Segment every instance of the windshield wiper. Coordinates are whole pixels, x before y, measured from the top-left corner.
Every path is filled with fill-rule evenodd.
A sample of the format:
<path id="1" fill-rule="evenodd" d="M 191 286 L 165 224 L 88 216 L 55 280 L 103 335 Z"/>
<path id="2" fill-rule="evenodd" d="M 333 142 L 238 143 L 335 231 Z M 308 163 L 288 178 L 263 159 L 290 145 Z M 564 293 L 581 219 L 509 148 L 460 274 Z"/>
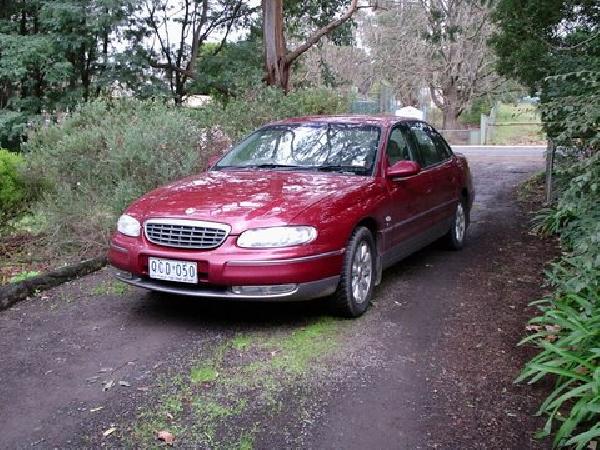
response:
<path id="1" fill-rule="evenodd" d="M 314 167 L 315 170 L 327 172 L 348 172 L 356 174 L 360 174 L 365 173 L 367 169 L 363 167 L 344 165 L 323 165 Z"/>
<path id="2" fill-rule="evenodd" d="M 243 167 L 260 168 L 276 168 L 293 169 L 304 168 L 304 166 L 294 165 L 277 164 L 269 163 L 263 163 L 265 164 L 260 164 L 245 166 Z"/>
<path id="3" fill-rule="evenodd" d="M 272 168 L 277 169 L 286 169 L 290 170 L 295 169 L 303 169 L 307 168 L 306 166 L 288 165 L 267 163 L 263 164 L 236 165 L 218 166 L 215 168 L 222 169 L 238 169 L 242 170 L 253 169 L 268 169 Z"/>

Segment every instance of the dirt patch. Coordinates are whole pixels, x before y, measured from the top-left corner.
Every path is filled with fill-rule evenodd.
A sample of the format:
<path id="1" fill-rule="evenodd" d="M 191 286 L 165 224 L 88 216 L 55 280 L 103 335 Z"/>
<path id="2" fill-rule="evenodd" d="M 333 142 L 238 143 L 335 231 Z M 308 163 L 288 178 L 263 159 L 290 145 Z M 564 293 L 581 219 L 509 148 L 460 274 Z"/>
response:
<path id="1" fill-rule="evenodd" d="M 50 267 L 50 263 L 48 259 L 41 259 L 32 254 L 31 248 L 39 238 L 29 233 L 20 233 L 7 236 L 0 236 L 0 285 L 8 283 L 15 277 L 33 275 L 46 271 Z"/>
<path id="2" fill-rule="evenodd" d="M 534 439 L 534 433 L 543 426 L 543 420 L 533 415 L 549 391 L 551 386 L 543 383 L 533 386 L 513 383 L 527 360 L 535 354 L 535 349 L 516 346 L 525 335 L 525 324 L 538 311 L 527 303 L 542 297 L 544 292 L 543 267 L 558 251 L 554 240 L 542 240 L 530 232 L 532 213 L 540 208 L 543 192 L 537 183 L 526 183 L 526 190 L 513 191 L 513 198 L 521 197 L 520 208 L 515 207 L 509 217 L 494 217 L 498 226 L 488 228 L 487 245 L 480 247 L 479 264 L 468 271 L 463 272 L 457 280 L 457 286 L 472 286 L 470 290 L 463 290 L 461 301 L 452 304 L 444 323 L 442 336 L 438 347 L 428 354 L 431 364 L 427 373 L 433 388 L 435 409 L 429 444 L 434 447 L 491 448 L 550 448 L 549 442 Z"/>

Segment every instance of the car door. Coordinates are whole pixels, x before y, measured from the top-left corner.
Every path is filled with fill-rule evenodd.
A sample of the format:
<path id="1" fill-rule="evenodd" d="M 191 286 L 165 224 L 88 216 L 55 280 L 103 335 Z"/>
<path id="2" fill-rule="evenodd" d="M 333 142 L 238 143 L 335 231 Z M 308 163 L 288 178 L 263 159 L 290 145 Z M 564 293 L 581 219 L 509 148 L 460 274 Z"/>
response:
<path id="1" fill-rule="evenodd" d="M 385 243 L 388 249 L 398 248 L 412 239 L 422 231 L 424 222 L 427 204 L 421 200 L 427 196 L 430 188 L 428 184 L 429 176 L 425 173 L 420 173 L 406 178 L 392 179 L 386 177 L 385 181 L 390 201 L 388 206 L 386 218 L 388 225 L 384 234 Z M 418 162 L 418 155 L 413 139 L 411 139 L 409 127 L 406 123 L 400 123 L 393 127 L 388 138 L 384 162 L 385 169 L 402 160 L 410 160 Z"/>
<path id="2" fill-rule="evenodd" d="M 453 162 L 451 151 L 441 136 L 428 124 L 419 121 L 411 124 L 410 128 L 419 149 L 420 162 L 429 187 L 424 202 L 426 206 L 426 221 L 425 226 L 432 226 L 449 218 L 453 214 L 457 199 L 456 195 Z"/>

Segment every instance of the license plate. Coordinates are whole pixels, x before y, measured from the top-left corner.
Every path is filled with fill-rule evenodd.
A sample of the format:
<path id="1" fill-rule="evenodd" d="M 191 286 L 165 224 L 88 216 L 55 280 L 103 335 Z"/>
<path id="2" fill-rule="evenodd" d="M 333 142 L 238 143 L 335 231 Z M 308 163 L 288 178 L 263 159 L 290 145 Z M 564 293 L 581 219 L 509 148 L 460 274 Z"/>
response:
<path id="1" fill-rule="evenodd" d="M 170 281 L 188 283 L 197 283 L 197 263 L 193 262 L 163 259 L 150 257 L 148 261 L 149 275 L 152 278 Z"/>

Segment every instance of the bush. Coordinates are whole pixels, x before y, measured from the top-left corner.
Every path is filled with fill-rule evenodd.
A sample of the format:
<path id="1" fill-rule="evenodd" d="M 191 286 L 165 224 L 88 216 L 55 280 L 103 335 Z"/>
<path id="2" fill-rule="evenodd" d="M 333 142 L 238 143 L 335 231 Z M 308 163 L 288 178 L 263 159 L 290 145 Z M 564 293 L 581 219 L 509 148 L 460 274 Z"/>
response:
<path id="1" fill-rule="evenodd" d="M 461 114 L 460 118 L 460 122 L 464 124 L 475 125 L 479 125 L 481 120 L 481 115 L 484 114 L 489 115 L 492 107 L 492 103 L 490 99 L 486 97 L 480 97 L 473 100 L 471 105 L 468 110 Z"/>
<path id="2" fill-rule="evenodd" d="M 291 92 L 286 95 L 278 88 L 262 88 L 247 93 L 244 97 L 229 101 L 225 106 L 215 103 L 211 104 L 204 108 L 195 110 L 195 115 L 199 121 L 207 126 L 218 126 L 231 140 L 236 141 L 255 129 L 270 121 L 297 116 L 341 113 L 349 111 L 349 99 L 330 89 L 323 88 L 305 89 Z"/>
<path id="3" fill-rule="evenodd" d="M 84 104 L 61 124 L 40 129 L 31 135 L 25 150 L 30 170 L 38 177 L 46 181 L 49 187 L 38 206 L 46 221 L 49 241 L 57 250 L 97 252 L 105 248 L 118 216 L 130 201 L 157 186 L 201 169 L 204 156 L 200 143 L 200 129 L 184 110 L 169 108 L 161 104 L 125 100 L 115 102 L 97 101 Z"/>
<path id="4" fill-rule="evenodd" d="M 0 229 L 8 228 L 11 221 L 17 218 L 26 211 L 31 201 L 36 193 L 34 188 L 27 175 L 25 168 L 25 162 L 22 156 L 0 148 Z"/>
<path id="5" fill-rule="evenodd" d="M 519 379 L 534 382 L 546 376 L 554 376 L 556 381 L 554 390 L 541 406 L 540 412 L 549 415 L 542 435 L 549 435 L 555 426 L 555 446 L 574 445 L 578 448 L 583 448 L 591 441 L 600 437 L 600 152 L 590 157 L 568 165 L 557 173 L 562 188 L 556 205 L 539 215 L 537 229 L 541 232 L 560 234 L 563 253 L 559 261 L 553 264 L 546 277 L 554 289 L 554 294 L 537 303 L 541 315 L 531 320 L 529 329 L 535 332 L 522 342 L 534 342 L 542 351 L 527 364 Z"/>
<path id="6" fill-rule="evenodd" d="M 84 104 L 60 124 L 39 129 L 30 136 L 25 149 L 28 165 L 33 174 L 46 182 L 49 187 L 38 205 L 38 210 L 45 218 L 48 240 L 54 252 L 75 253 L 99 253 L 106 248 L 111 233 L 121 212 L 131 201 L 158 186 L 201 170 L 210 156 L 227 148 L 231 141 L 239 139 L 250 131 L 271 120 L 298 115 L 332 113 L 345 110 L 347 101 L 329 90 L 309 90 L 293 92 L 286 96 L 276 89 L 261 89 L 241 100 L 232 101 L 224 108 L 215 103 L 200 109 L 192 109 L 169 107 L 163 104 L 133 100 L 99 101 Z"/>

